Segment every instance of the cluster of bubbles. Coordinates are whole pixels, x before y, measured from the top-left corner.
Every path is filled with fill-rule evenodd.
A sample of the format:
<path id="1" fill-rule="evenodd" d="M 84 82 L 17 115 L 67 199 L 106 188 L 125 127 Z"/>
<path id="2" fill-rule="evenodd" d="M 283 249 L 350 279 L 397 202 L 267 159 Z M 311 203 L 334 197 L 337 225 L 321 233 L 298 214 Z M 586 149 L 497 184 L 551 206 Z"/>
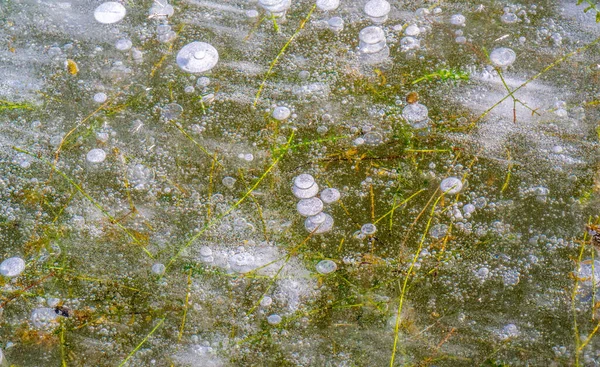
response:
<path id="1" fill-rule="evenodd" d="M 319 191 L 319 187 L 314 178 L 309 174 L 303 173 L 293 179 L 292 193 L 300 200 L 297 204 L 297 210 L 300 215 L 307 217 L 305 221 L 305 227 L 307 231 L 316 234 L 326 233 L 332 230 L 334 222 L 333 217 L 327 213 L 323 212 L 324 204 L 329 204 L 335 202 L 340 199 L 341 195 L 337 189 L 333 188 L 326 188 L 321 192 L 320 197 L 316 197 Z"/>
<path id="2" fill-rule="evenodd" d="M 353 235 L 354 238 L 360 239 L 371 238 L 377 232 L 377 228 L 375 224 L 371 223 L 366 223 L 362 225 L 360 230 L 356 231 Z"/>
<path id="3" fill-rule="evenodd" d="M 169 4 L 167 0 L 162 0 L 160 1 L 154 1 L 148 13 L 148 18 L 154 20 L 156 23 L 156 37 L 158 41 L 162 43 L 166 43 L 174 41 L 177 35 L 172 29 L 171 25 L 168 24 L 168 19 L 174 14 L 174 10 L 173 6 Z"/>
<path id="4" fill-rule="evenodd" d="M 369 26 L 362 29 L 359 33 L 359 44 L 358 48 L 361 61 L 366 64 L 376 64 L 385 60 L 389 55 L 390 51 L 388 46 L 387 46 L 385 33 L 381 27 L 375 26 Z"/>

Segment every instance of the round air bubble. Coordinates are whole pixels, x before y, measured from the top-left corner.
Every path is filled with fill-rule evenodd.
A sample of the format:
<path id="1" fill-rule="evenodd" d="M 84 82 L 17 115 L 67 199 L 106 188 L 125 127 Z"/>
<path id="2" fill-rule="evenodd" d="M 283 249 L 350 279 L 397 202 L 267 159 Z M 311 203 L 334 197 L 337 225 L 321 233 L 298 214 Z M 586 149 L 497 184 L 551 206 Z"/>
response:
<path id="1" fill-rule="evenodd" d="M 339 200 L 341 196 L 340 191 L 334 188 L 326 188 L 321 192 L 320 197 L 323 202 L 329 204 L 335 202 Z"/>
<path id="2" fill-rule="evenodd" d="M 367 132 L 363 137 L 365 144 L 370 145 L 378 145 L 382 143 L 383 142 L 383 138 L 380 133 L 374 132 Z"/>
<path id="3" fill-rule="evenodd" d="M 403 118 L 409 123 L 412 124 L 427 120 L 428 120 L 428 110 L 426 106 L 417 102 L 409 104 L 403 108 L 402 113 Z"/>
<path id="4" fill-rule="evenodd" d="M 403 37 L 400 42 L 400 46 L 402 51 L 406 51 L 420 48 L 420 41 L 414 37 L 408 36 L 407 37 Z"/>
<path id="5" fill-rule="evenodd" d="M 593 283 L 596 287 L 600 285 L 600 261 L 596 260 L 592 264 L 591 260 L 586 260 L 581 263 L 579 269 L 575 275 L 582 282 L 587 285 L 591 285 L 593 279 Z"/>
<path id="6" fill-rule="evenodd" d="M 343 30 L 344 26 L 344 22 L 342 18 L 340 17 L 332 17 L 327 22 L 330 29 L 335 32 L 339 32 Z"/>
<path id="7" fill-rule="evenodd" d="M 315 180 L 313 176 L 309 174 L 301 174 L 294 178 L 294 186 L 300 189 L 307 189 L 311 187 L 315 184 Z"/>
<path id="8" fill-rule="evenodd" d="M 289 108 L 284 106 L 278 106 L 273 110 L 272 115 L 273 118 L 280 121 L 287 119 L 291 114 L 291 112 Z"/>
<path id="9" fill-rule="evenodd" d="M 210 247 L 206 246 L 202 246 L 200 249 L 200 255 L 204 257 L 212 256 L 213 252 Z"/>
<path id="10" fill-rule="evenodd" d="M 260 0 L 258 1 L 261 6 L 274 6 L 279 4 L 283 1 L 281 0 Z"/>
<path id="11" fill-rule="evenodd" d="M 371 223 L 366 223 L 368 224 L 364 224 L 361 228 L 361 232 L 366 235 L 372 235 L 376 233 L 377 229 L 375 225 Z"/>
<path id="12" fill-rule="evenodd" d="M 132 45 L 132 41 L 128 39 L 119 39 L 115 44 L 115 48 L 120 51 L 127 51 L 131 49 Z"/>
<path id="13" fill-rule="evenodd" d="M 353 141 L 353 143 L 354 145 L 359 146 L 364 144 L 365 143 L 365 139 L 361 137 L 357 138 Z"/>
<path id="14" fill-rule="evenodd" d="M 229 188 L 233 188 L 236 182 L 236 179 L 232 177 L 228 176 L 226 178 L 225 176 L 222 180 L 223 185 Z"/>
<path id="15" fill-rule="evenodd" d="M 450 17 L 450 23 L 457 26 L 464 26 L 466 19 L 464 15 L 460 14 L 455 14 Z"/>
<path id="16" fill-rule="evenodd" d="M 143 58 L 143 53 L 139 50 L 135 48 L 134 47 L 131 51 L 132 59 L 138 62 L 140 62 Z"/>
<path id="17" fill-rule="evenodd" d="M 154 17 L 159 18 L 163 18 L 172 16 L 174 13 L 174 9 L 172 5 L 168 4 L 166 0 L 161 0 L 159 1 L 154 1 L 152 6 L 149 11 L 149 15 L 152 19 Z"/>
<path id="18" fill-rule="evenodd" d="M 359 33 L 359 40 L 366 44 L 376 44 L 385 41 L 385 35 L 384 31 L 380 27 L 374 26 L 369 26 L 362 29 Z"/>
<path id="19" fill-rule="evenodd" d="M 105 151 L 99 148 L 96 148 L 89 151 L 86 156 L 87 161 L 91 163 L 99 163 L 103 162 L 106 158 L 106 154 Z"/>
<path id="20" fill-rule="evenodd" d="M 276 325 L 280 323 L 281 323 L 282 319 L 281 316 L 280 316 L 276 314 L 273 314 L 267 317 L 267 322 L 272 325 Z"/>
<path id="21" fill-rule="evenodd" d="M 372 18 L 380 18 L 384 17 L 388 15 L 391 9 L 390 3 L 385 0 L 372 0 L 367 2 L 364 7 L 364 11 L 366 15 Z"/>
<path id="22" fill-rule="evenodd" d="M 105 2 L 97 7 L 94 12 L 94 18 L 99 22 L 105 24 L 110 24 L 118 22 L 124 18 L 126 14 L 126 8 L 121 4 L 117 2 Z"/>
<path id="23" fill-rule="evenodd" d="M 282 16 L 290 8 L 291 4 L 291 0 L 259 0 L 259 5 L 271 13 L 276 16 Z"/>
<path id="24" fill-rule="evenodd" d="M 166 269 L 165 265 L 161 263 L 157 263 L 153 264 L 151 269 L 154 274 L 160 275 L 164 274 L 164 273 Z"/>
<path id="25" fill-rule="evenodd" d="M 238 273 L 244 273 L 252 270 L 256 268 L 256 264 L 255 257 L 248 253 L 238 253 L 229 258 L 229 262 L 230 268 L 234 271 Z"/>
<path id="26" fill-rule="evenodd" d="M 321 274 L 328 274 L 333 272 L 337 270 L 337 265 L 334 261 L 330 260 L 322 260 L 315 267 L 317 272 Z"/>
<path id="27" fill-rule="evenodd" d="M 516 59 L 516 53 L 512 49 L 503 47 L 501 48 L 497 48 L 493 50 L 490 54 L 490 59 L 492 63 L 496 66 L 501 67 L 506 67 L 514 63 Z"/>
<path id="28" fill-rule="evenodd" d="M 471 204 L 466 204 L 463 208 L 463 212 L 466 214 L 470 214 L 476 211 L 476 209 L 475 205 Z"/>
<path id="29" fill-rule="evenodd" d="M 410 25 L 405 29 L 404 33 L 408 36 L 414 37 L 419 35 L 420 33 L 420 29 L 418 26 L 414 25 Z"/>
<path id="30" fill-rule="evenodd" d="M 327 214 L 322 212 L 314 216 L 308 217 L 308 218 L 312 223 L 316 224 L 320 224 L 324 223 L 327 218 Z"/>
<path id="31" fill-rule="evenodd" d="M 0 274 L 6 277 L 13 277 L 17 276 L 23 272 L 25 268 L 25 261 L 18 257 L 12 257 L 3 261 L 0 265 Z"/>
<path id="32" fill-rule="evenodd" d="M 366 27 L 361 30 L 358 35 L 359 40 L 358 45 L 358 49 L 364 54 L 376 54 L 385 49 L 386 49 L 386 45 L 385 36 L 382 29 L 378 27 Z"/>
<path id="33" fill-rule="evenodd" d="M 99 103 L 103 103 L 107 100 L 107 96 L 105 93 L 99 92 L 100 93 L 96 93 L 93 97 L 94 102 Z"/>
<path id="34" fill-rule="evenodd" d="M 218 51 L 210 44 L 203 42 L 192 42 L 181 49 L 177 55 L 176 60 L 179 67 L 186 72 L 195 73 L 199 73 L 207 71 L 213 68 L 217 63 L 219 59 Z"/>
<path id="35" fill-rule="evenodd" d="M 167 120 L 177 119 L 183 112 L 183 107 L 176 103 L 171 103 L 164 106 L 161 110 L 161 117 Z"/>
<path id="36" fill-rule="evenodd" d="M 292 191 L 295 197 L 299 199 L 306 199 L 311 198 L 317 195 L 319 188 L 318 184 L 314 183 L 310 188 L 306 189 L 301 189 L 294 185 L 292 188 Z"/>
<path id="37" fill-rule="evenodd" d="M 210 82 L 210 78 L 204 76 L 197 79 L 196 85 L 199 87 L 204 87 L 202 88 L 209 86 Z"/>
<path id="38" fill-rule="evenodd" d="M 264 296 L 260 302 L 260 304 L 262 307 L 266 307 L 270 306 L 273 302 L 273 300 L 272 298 L 268 296 Z"/>
<path id="39" fill-rule="evenodd" d="M 326 217 L 322 224 L 313 223 L 308 217 L 305 221 L 305 229 L 309 232 L 313 233 L 314 234 L 320 234 L 328 232 L 332 230 L 334 222 L 333 218 L 328 214 L 325 214 Z"/>
<path id="40" fill-rule="evenodd" d="M 340 0 L 317 0 L 316 3 L 317 8 L 318 8 L 323 11 L 332 11 L 338 8 L 340 4 Z"/>
<path id="41" fill-rule="evenodd" d="M 315 197 L 307 199 L 302 199 L 298 202 L 297 206 L 297 210 L 300 215 L 305 216 L 313 216 L 319 214 L 323 209 L 323 202 L 318 198 Z"/>
<path id="42" fill-rule="evenodd" d="M 475 274 L 479 279 L 484 280 L 488 277 L 489 273 L 489 269 L 485 267 L 482 267 L 476 271 Z"/>
<path id="43" fill-rule="evenodd" d="M 457 193 L 461 191 L 463 185 L 460 179 L 456 177 L 449 177 L 445 179 L 440 183 L 440 188 L 443 193 L 449 195 L 457 194 Z"/>

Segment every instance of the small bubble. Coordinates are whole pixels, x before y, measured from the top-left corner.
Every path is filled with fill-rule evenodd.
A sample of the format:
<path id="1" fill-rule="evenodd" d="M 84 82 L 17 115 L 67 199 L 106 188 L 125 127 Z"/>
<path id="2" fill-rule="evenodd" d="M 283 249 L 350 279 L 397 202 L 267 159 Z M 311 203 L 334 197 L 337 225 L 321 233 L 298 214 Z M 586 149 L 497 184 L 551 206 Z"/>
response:
<path id="1" fill-rule="evenodd" d="M 160 275 L 164 274 L 164 273 L 166 269 L 165 265 L 161 263 L 157 263 L 153 264 L 151 269 L 154 274 Z"/>
<path id="2" fill-rule="evenodd" d="M 96 148 L 89 151 L 86 156 L 87 161 L 91 163 L 100 163 L 104 161 L 106 157 L 106 155 L 105 151 L 99 148 Z"/>
<path id="3" fill-rule="evenodd" d="M 267 317 L 267 322 L 272 325 L 276 325 L 280 323 L 281 323 L 282 319 L 281 316 L 280 316 L 276 314 L 273 314 Z"/>

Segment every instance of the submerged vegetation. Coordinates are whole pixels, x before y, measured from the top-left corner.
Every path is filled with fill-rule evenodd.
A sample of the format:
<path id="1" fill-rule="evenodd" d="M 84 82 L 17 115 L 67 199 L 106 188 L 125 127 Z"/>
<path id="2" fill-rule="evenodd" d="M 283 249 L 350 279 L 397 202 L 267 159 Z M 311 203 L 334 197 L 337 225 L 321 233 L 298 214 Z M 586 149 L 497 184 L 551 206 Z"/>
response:
<path id="1" fill-rule="evenodd" d="M 202 2 L 174 1 L 39 3 L 11 0 L 0 12 L 5 21 L 0 38 L 9 44 L 0 84 L 0 348 L 0 358 L 14 366 L 494 366 L 560 365 L 589 366 L 600 364 L 596 256 L 594 245 L 600 221 L 600 179 L 597 68 L 600 38 L 594 2 L 527 2 L 503 5 L 493 2 L 391 3 L 381 0 L 359 2 L 315 1 Z"/>

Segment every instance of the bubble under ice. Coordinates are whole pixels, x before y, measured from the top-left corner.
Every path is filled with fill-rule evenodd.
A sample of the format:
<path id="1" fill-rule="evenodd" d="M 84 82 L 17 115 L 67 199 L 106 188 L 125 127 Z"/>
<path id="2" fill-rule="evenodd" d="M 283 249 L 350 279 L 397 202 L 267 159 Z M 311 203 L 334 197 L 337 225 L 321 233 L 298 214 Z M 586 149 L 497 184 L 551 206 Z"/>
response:
<path id="1" fill-rule="evenodd" d="M 323 202 L 329 204 L 337 201 L 341 198 L 341 194 L 337 189 L 333 188 L 326 188 L 321 192 L 320 197 Z"/>
<path id="2" fill-rule="evenodd" d="M 106 158 L 106 154 L 105 151 L 99 148 L 96 148 L 89 151 L 86 156 L 87 161 L 91 163 L 99 163 L 103 162 Z"/>
<path id="3" fill-rule="evenodd" d="M 292 191 L 294 195 L 295 196 L 300 199 L 306 199 L 311 198 L 317 195 L 319 190 L 319 185 L 315 183 L 313 185 L 306 189 L 302 189 L 298 188 L 295 184 L 294 186 L 293 184 Z"/>
<path id="4" fill-rule="evenodd" d="M 597 109 L 598 47 L 589 44 L 600 35 L 594 11 L 575 1 L 510 3 L 476 2 L 392 3 L 385 17 L 372 17 L 363 11 L 368 1 L 177 1 L 118 2 L 126 8 L 123 19 L 109 24 L 95 20 L 94 10 L 105 1 L 10 1 L 0 6 L 7 40 L 0 75 L 0 238 L 3 260 L 18 254 L 26 268 L 16 277 L 0 276 L 0 292 L 3 298 L 0 336 L 6 364 L 22 366 L 69 365 L 193 366 L 266 365 L 421 365 L 434 363 L 439 366 L 509 365 L 599 365 L 600 336 L 591 333 L 597 327 L 594 232 L 598 221 Z M 199 75 L 180 69 L 176 56 L 181 47 L 200 39 L 218 48 L 219 62 Z M 519 58 L 506 67 L 485 59 L 486 51 L 509 46 Z M 413 124 L 401 115 L 404 107 L 415 102 L 427 105 L 427 117 Z M 299 199 L 322 200 L 323 211 L 303 218 L 296 210 Z M 448 177 L 460 178 L 463 188 L 456 194 L 441 196 L 440 181 Z M 371 44 L 358 35 L 361 29 L 378 24 L 384 35 Z M 306 172 L 317 178 L 307 189 L 295 185 L 294 177 Z M 103 163 L 88 162 L 86 155 L 95 148 L 105 152 Z M 338 268 L 325 276 L 316 267 L 325 258 Z M 290 108 L 289 117 L 277 121 L 272 114 L 277 106 Z M 366 222 L 378 226 L 373 236 L 359 231 Z M 573 332 L 575 319 L 584 348 L 578 349 Z M 465 18 L 453 25 L 450 18 L 459 13 Z M 64 69 L 67 58 L 79 67 Z M 421 98 L 402 98 L 414 90 Z"/>
<path id="5" fill-rule="evenodd" d="M 20 275 L 24 271 L 26 266 L 25 262 L 22 258 L 16 257 L 13 257 L 6 259 L 0 263 L 0 274 L 6 277 L 14 277 Z"/>
<path id="6" fill-rule="evenodd" d="M 208 71 L 216 65 L 219 59 L 218 51 L 210 44 L 196 41 L 185 45 L 178 53 L 176 58 L 178 66 L 184 71 L 192 73 L 200 73 Z"/>
<path id="7" fill-rule="evenodd" d="M 321 223 L 316 223 L 311 220 L 310 217 L 305 219 L 305 228 L 308 232 L 316 234 L 321 234 L 326 233 L 332 230 L 334 224 L 334 220 L 332 216 L 324 212 L 325 218 Z"/>
<path id="8" fill-rule="evenodd" d="M 319 9 L 323 11 L 331 11 L 335 10 L 339 7 L 340 3 L 340 0 L 316 0 L 316 4 Z"/>
<path id="9" fill-rule="evenodd" d="M 323 209 L 323 203 L 320 198 L 312 197 L 314 198 L 302 199 L 297 203 L 297 210 L 300 215 L 305 216 L 313 216 L 319 214 Z"/>
<path id="10" fill-rule="evenodd" d="M 328 274 L 333 272 L 337 269 L 337 265 L 334 261 L 328 260 L 321 260 L 316 266 L 316 270 L 321 274 Z"/>
<path id="11" fill-rule="evenodd" d="M 382 23 L 386 21 L 391 10 L 391 6 L 389 2 L 385 0 L 369 0 L 365 5 L 363 9 L 366 15 L 375 23 Z"/>
<path id="12" fill-rule="evenodd" d="M 44 330 L 45 329 L 50 329 L 58 324 L 56 321 L 57 317 L 57 314 L 53 308 L 41 307 L 43 308 L 37 308 L 32 311 L 30 318 L 31 323 L 35 328 Z"/>
<path id="13" fill-rule="evenodd" d="M 120 21 L 125 17 L 126 13 L 126 8 L 122 4 L 118 2 L 113 2 L 111 1 L 103 3 L 96 8 L 94 12 L 94 16 L 97 21 L 104 24 L 109 24 L 116 23 Z"/>
<path id="14" fill-rule="evenodd" d="M 287 119 L 290 116 L 291 112 L 289 108 L 284 106 L 278 106 L 273 110 L 272 115 L 273 118 L 280 121 Z"/>
<path id="15" fill-rule="evenodd" d="M 490 59 L 493 64 L 499 67 L 506 67 L 511 65 L 515 62 L 516 58 L 516 54 L 513 50 L 509 48 L 501 47 L 502 48 L 497 48 L 493 50 L 490 54 Z"/>
<path id="16" fill-rule="evenodd" d="M 441 181 L 440 185 L 440 189 L 444 194 L 448 195 L 452 195 L 456 194 L 462 190 L 463 183 L 462 182 L 459 178 L 455 177 L 448 177 Z"/>

